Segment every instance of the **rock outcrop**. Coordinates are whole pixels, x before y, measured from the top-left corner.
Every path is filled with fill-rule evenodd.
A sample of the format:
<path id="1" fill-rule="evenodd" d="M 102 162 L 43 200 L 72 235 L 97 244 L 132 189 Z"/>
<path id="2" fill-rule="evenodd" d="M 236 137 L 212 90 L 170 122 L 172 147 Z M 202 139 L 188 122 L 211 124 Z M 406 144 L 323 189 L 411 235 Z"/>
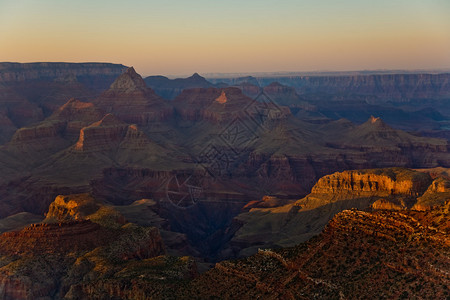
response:
<path id="1" fill-rule="evenodd" d="M 362 170 L 358 171 L 346 171 L 325 176 L 318 180 L 312 189 L 311 194 L 339 194 L 357 196 L 364 195 L 365 193 L 383 195 L 406 195 L 415 196 L 422 195 L 431 183 L 431 178 L 426 174 L 405 169 L 393 169 Z"/>
<path id="2" fill-rule="evenodd" d="M 333 216 L 343 210 L 352 208 L 363 209 L 385 209 L 400 210 L 433 208 L 433 204 L 440 205 L 448 200 L 448 193 L 445 189 L 446 181 L 437 178 L 434 182 L 428 174 L 401 168 L 389 168 L 387 169 L 357 170 L 340 172 L 322 177 L 314 186 L 309 195 L 293 203 L 271 208 L 251 208 L 249 212 L 238 215 L 235 220 L 243 225 L 236 233 L 230 243 L 231 248 L 240 251 L 240 255 L 247 255 L 254 252 L 259 247 L 267 247 L 292 246 L 297 243 L 305 241 L 314 235 L 319 233 Z"/>

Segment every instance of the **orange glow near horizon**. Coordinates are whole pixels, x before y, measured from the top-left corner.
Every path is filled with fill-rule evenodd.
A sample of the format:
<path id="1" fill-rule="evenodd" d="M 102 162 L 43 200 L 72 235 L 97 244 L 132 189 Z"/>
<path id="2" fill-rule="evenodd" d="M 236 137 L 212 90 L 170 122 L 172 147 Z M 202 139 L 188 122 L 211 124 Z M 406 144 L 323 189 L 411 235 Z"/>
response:
<path id="1" fill-rule="evenodd" d="M 171 7 L 155 3 L 151 5 L 141 1 L 131 1 L 129 7 L 113 2 L 104 2 L 105 9 L 99 4 L 78 3 L 65 6 L 59 2 L 49 0 L 38 3 L 30 0 L 17 4 L 0 4 L 0 61 L 32 62 L 39 61 L 59 61 L 82 62 L 92 61 L 121 63 L 135 68 L 142 75 L 166 74 L 182 74 L 218 72 L 313 71 L 324 70 L 405 69 L 450 68 L 450 23 L 445 16 L 450 15 L 450 4 L 437 0 L 425 5 L 419 1 L 402 1 L 404 6 L 395 6 L 387 1 L 379 7 L 371 7 L 349 0 L 346 7 L 332 7 L 332 1 L 327 1 L 329 6 L 316 7 L 297 1 L 254 1 L 244 4 L 232 0 L 228 6 L 204 1 L 193 1 L 194 7 L 187 7 L 184 2 L 170 1 Z"/>

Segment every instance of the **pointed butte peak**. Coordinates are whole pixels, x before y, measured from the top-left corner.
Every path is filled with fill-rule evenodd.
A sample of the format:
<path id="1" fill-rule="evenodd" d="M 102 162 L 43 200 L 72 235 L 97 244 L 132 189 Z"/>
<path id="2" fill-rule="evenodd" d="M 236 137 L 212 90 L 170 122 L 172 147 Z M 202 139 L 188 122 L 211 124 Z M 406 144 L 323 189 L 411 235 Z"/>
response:
<path id="1" fill-rule="evenodd" d="M 121 75 L 117 78 L 111 86 L 110 89 L 117 90 L 128 91 L 132 91 L 146 88 L 146 85 L 142 77 L 137 73 L 133 67 L 130 67 Z"/>
<path id="2" fill-rule="evenodd" d="M 194 73 L 193 75 L 185 79 L 189 79 L 196 82 L 201 82 L 206 81 L 206 79 L 197 73 Z"/>

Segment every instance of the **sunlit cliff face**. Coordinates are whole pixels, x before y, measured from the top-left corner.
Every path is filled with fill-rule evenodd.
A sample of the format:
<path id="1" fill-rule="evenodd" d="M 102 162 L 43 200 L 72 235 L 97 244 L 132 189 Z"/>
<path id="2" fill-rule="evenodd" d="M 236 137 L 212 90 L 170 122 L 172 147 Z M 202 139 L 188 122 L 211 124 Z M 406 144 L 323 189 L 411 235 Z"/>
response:
<path id="1" fill-rule="evenodd" d="M 222 91 L 221 95 L 217 98 L 216 97 L 215 101 L 221 104 L 225 104 L 227 101 L 227 97 L 225 93 L 225 91 Z"/>

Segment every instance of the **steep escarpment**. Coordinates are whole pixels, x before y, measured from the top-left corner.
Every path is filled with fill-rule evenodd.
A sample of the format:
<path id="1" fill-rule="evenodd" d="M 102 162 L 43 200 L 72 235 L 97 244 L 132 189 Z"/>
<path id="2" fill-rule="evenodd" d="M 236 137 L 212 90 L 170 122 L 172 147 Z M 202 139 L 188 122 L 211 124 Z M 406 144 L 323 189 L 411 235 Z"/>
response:
<path id="1" fill-rule="evenodd" d="M 112 80 L 121 74 L 126 68 L 124 65 L 105 63 L 57 63 L 44 62 L 40 63 L 0 63 L 0 82 L 19 82 L 39 80 L 52 80 L 60 78 L 66 78 L 69 76 L 75 76 L 79 81 L 101 90 L 109 85 Z"/>
<path id="2" fill-rule="evenodd" d="M 398 210 L 415 209 L 427 201 L 420 199 L 434 199 L 436 205 L 444 203 L 447 199 L 445 192 L 437 192 L 434 187 L 437 183 L 432 184 L 432 179 L 428 174 L 401 168 L 389 168 L 387 169 L 359 170 L 339 172 L 322 177 L 313 187 L 310 194 L 294 203 L 272 208 L 253 208 L 248 212 L 238 215 L 235 220 L 243 225 L 230 242 L 230 247 L 242 255 L 254 252 L 259 247 L 268 247 L 291 246 L 304 241 L 319 233 L 333 216 L 343 210 L 352 208 L 363 209 L 391 209 Z"/>

